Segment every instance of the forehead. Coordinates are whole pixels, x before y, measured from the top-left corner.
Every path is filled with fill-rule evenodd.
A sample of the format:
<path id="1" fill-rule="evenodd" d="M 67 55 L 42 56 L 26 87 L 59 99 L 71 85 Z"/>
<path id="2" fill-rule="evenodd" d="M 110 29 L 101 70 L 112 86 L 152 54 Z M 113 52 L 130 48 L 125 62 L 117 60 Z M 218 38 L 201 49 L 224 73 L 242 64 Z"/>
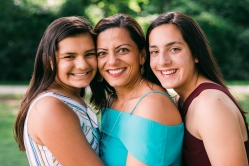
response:
<path id="1" fill-rule="evenodd" d="M 84 34 L 82 34 L 74 36 L 67 37 L 58 42 L 58 51 L 60 52 L 72 50 L 76 51 L 86 49 L 91 49 L 95 48 L 94 42 L 92 36 L 90 34 L 86 33 Z"/>
<path id="2" fill-rule="evenodd" d="M 160 25 L 154 28 L 151 32 L 149 36 L 149 40 L 150 42 L 153 41 L 165 40 L 169 40 L 170 42 L 170 40 L 183 41 L 183 38 L 181 32 L 176 25 L 172 24 L 163 24 L 161 25 Z"/>
<path id="3" fill-rule="evenodd" d="M 97 43 L 98 45 L 101 44 L 101 45 L 104 44 L 110 44 L 111 41 L 113 44 L 117 44 L 121 42 L 124 43 L 126 43 L 133 42 L 133 41 L 130 36 L 130 34 L 128 30 L 124 28 L 114 27 L 116 28 L 111 28 L 107 29 L 99 34 L 97 39 Z"/>

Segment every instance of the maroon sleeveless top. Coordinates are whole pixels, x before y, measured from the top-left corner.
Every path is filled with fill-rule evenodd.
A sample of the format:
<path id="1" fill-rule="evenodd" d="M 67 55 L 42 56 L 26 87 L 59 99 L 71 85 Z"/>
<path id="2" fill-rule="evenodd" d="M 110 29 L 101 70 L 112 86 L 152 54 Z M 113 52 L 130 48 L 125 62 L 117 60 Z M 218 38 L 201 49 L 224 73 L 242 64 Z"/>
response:
<path id="1" fill-rule="evenodd" d="M 189 133 L 185 126 L 184 140 L 183 143 L 183 165 L 190 166 L 210 166 L 211 164 L 208 157 L 204 146 L 203 141 L 198 139 Z M 244 119 L 246 125 L 248 138 L 249 138 L 248 125 L 245 116 L 240 108 L 234 98 L 228 90 L 221 86 L 213 83 L 202 83 L 190 94 L 184 103 L 182 108 L 179 107 L 182 117 L 182 118 L 185 123 L 185 117 L 187 113 L 189 106 L 194 99 L 204 90 L 209 89 L 216 89 L 221 91 L 228 95 L 230 97 L 240 110 Z M 248 160 L 249 158 L 249 140 L 245 141 L 247 142 L 244 142 Z"/>

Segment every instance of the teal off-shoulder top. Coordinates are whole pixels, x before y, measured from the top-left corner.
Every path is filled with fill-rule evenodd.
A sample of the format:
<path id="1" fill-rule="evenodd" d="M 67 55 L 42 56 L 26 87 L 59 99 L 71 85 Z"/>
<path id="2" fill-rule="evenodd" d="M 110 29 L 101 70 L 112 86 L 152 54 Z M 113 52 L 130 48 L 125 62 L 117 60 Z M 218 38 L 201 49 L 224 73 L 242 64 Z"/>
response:
<path id="1" fill-rule="evenodd" d="M 122 112 L 108 108 L 105 109 L 102 116 L 101 135 L 100 152 L 100 156 L 102 160 L 106 166 L 125 166 L 128 152 L 134 157 L 138 160 L 148 165 L 153 166 L 169 166 L 167 165 L 179 166 L 181 165 L 182 143 L 183 143 L 184 127 L 183 123 L 177 125 L 171 126 L 166 126 L 152 120 L 144 118 L 139 116 L 133 115 L 133 112 L 141 100 L 146 96 L 151 93 L 159 93 L 165 95 L 169 97 L 167 93 L 156 91 L 151 91 L 143 96 L 139 101 L 135 107 L 130 113 Z"/>

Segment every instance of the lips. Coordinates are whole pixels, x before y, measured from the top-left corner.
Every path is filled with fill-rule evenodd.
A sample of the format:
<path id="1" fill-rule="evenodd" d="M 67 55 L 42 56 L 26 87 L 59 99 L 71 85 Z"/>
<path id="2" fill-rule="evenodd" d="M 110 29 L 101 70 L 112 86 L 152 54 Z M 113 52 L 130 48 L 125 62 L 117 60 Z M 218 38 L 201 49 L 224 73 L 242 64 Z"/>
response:
<path id="1" fill-rule="evenodd" d="M 160 72 L 164 75 L 170 75 L 176 73 L 177 70 L 175 69 L 171 70 L 163 71 Z"/>
<path id="2" fill-rule="evenodd" d="M 125 69 L 126 68 L 122 68 L 122 69 L 108 70 L 107 70 L 109 73 L 114 75 L 122 73 Z"/>
<path id="3" fill-rule="evenodd" d="M 85 72 L 87 73 L 72 73 L 73 76 L 84 76 L 88 74 L 90 72 Z"/>

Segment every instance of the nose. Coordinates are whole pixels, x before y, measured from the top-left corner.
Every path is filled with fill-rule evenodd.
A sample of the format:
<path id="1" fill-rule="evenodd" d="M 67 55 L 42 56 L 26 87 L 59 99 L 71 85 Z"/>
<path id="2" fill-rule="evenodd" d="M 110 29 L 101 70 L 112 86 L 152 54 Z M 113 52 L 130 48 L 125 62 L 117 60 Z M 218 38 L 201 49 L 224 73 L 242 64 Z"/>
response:
<path id="1" fill-rule="evenodd" d="M 159 60 L 158 64 L 161 65 L 161 66 L 170 64 L 172 61 L 170 55 L 166 52 L 163 52 L 159 53 Z"/>
<path id="2" fill-rule="evenodd" d="M 108 59 L 109 60 L 107 60 L 109 65 L 112 66 L 118 63 L 119 61 L 119 60 L 115 53 L 113 52 L 109 52 Z"/>
<path id="3" fill-rule="evenodd" d="M 83 69 L 82 70 L 86 69 L 89 65 L 86 60 L 83 56 L 79 56 L 75 61 L 75 67 L 79 69 Z"/>

